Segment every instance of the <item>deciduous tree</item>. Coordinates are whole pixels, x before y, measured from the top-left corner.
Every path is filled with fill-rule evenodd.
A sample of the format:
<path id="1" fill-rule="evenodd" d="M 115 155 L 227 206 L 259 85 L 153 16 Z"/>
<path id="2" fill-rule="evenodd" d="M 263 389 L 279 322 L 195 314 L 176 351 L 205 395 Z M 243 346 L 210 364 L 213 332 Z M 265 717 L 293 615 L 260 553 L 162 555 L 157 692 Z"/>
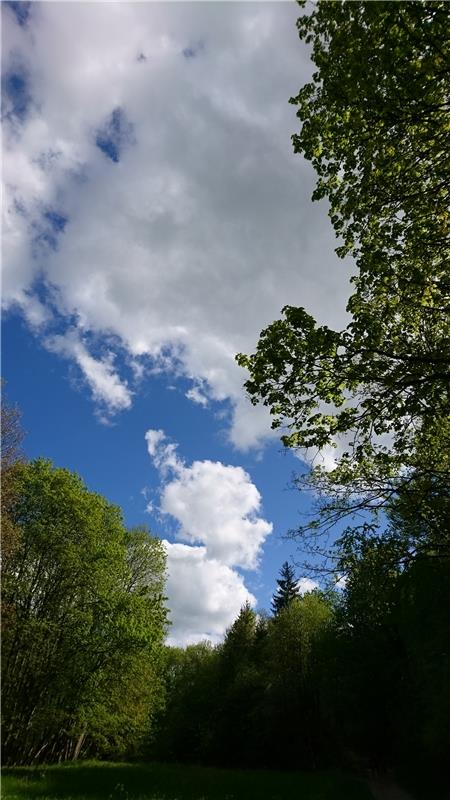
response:
<path id="1" fill-rule="evenodd" d="M 133 708 L 130 691 L 138 666 L 151 680 L 165 633 L 166 619 L 163 591 L 164 581 L 164 553 L 162 543 L 141 530 L 126 532 L 119 509 L 97 494 L 89 492 L 79 477 L 44 460 L 38 460 L 22 467 L 17 481 L 12 520 L 20 531 L 20 543 L 9 562 L 3 578 L 3 600 L 12 611 L 12 620 L 3 637 L 2 679 L 3 693 L 3 749 L 6 762 L 30 763 L 42 759 L 68 758 L 78 754 L 82 745 L 92 752 L 123 751 L 127 746 L 126 729 L 148 726 L 152 688 L 151 683 Z"/>
<path id="2" fill-rule="evenodd" d="M 335 468 L 329 473 L 318 467 L 298 485 L 313 484 L 325 500 L 321 508 L 323 522 L 328 529 L 344 516 L 385 509 L 400 490 L 406 499 L 410 483 L 429 479 L 430 499 L 438 486 L 449 485 L 448 462 L 439 453 L 449 449 L 450 367 L 450 235 L 449 220 L 450 154 L 449 142 L 450 12 L 445 2 L 378 3 L 319 2 L 298 20 L 299 36 L 310 45 L 316 72 L 293 100 L 303 127 L 293 138 L 294 149 L 312 162 L 318 177 L 314 199 L 328 198 L 331 221 L 341 242 L 337 253 L 354 257 L 357 268 L 348 305 L 351 321 L 344 330 L 336 331 L 317 323 L 303 308 L 285 306 L 282 317 L 262 332 L 254 356 L 238 355 L 238 362 L 250 372 L 246 387 L 252 402 L 265 404 L 273 415 L 272 427 L 283 429 L 282 441 L 289 447 L 318 449 L 339 444 Z"/>

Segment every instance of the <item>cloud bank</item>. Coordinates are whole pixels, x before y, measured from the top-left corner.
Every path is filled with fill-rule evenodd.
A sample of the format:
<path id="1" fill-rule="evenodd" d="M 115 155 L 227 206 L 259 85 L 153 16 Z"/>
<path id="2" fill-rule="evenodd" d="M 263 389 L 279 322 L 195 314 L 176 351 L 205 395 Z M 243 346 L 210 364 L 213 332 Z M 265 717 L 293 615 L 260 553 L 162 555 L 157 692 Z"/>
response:
<path id="1" fill-rule="evenodd" d="M 42 340 L 52 342 L 53 350 L 76 363 L 96 403 L 113 414 L 131 407 L 134 380 L 112 362 L 121 349 L 141 372 L 162 364 L 167 371 L 192 379 L 189 400 L 205 405 L 212 400 L 232 403 L 231 443 L 246 450 L 271 433 L 267 412 L 251 407 L 241 392 L 245 374 L 233 361 L 236 351 L 253 351 L 261 329 L 279 315 L 282 305 L 291 302 L 307 306 L 323 323 L 341 324 L 346 296 L 344 270 L 332 253 L 334 244 L 325 209 L 309 203 L 314 179 L 309 166 L 292 153 L 290 137 L 298 125 L 288 99 L 311 74 L 308 54 L 298 41 L 295 22 L 298 11 L 294 4 L 33 3 L 21 15 L 6 3 L 2 4 L 5 100 L 3 144 L 4 209 L 3 306 L 19 308 Z M 106 343 L 100 357 L 89 350 L 94 336 Z"/>

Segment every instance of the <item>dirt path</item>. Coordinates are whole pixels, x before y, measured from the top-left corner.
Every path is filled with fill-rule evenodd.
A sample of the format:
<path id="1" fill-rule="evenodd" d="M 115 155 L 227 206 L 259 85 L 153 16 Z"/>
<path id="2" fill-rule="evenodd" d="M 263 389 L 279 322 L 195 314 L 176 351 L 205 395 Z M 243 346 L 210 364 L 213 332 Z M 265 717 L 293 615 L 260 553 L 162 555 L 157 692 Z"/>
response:
<path id="1" fill-rule="evenodd" d="M 389 778 L 376 777 L 378 778 L 369 778 L 369 786 L 373 794 L 374 800 L 413 800 L 412 796 L 405 790 Z"/>

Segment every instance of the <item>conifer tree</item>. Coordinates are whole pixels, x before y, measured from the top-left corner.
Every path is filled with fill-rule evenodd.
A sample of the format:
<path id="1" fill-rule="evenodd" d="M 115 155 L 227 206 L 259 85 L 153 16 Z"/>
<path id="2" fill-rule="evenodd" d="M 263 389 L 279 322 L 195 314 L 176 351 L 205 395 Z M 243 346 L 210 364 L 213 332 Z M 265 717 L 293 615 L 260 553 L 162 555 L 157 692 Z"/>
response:
<path id="1" fill-rule="evenodd" d="M 294 569 L 286 560 L 282 566 L 280 572 L 281 577 L 277 580 L 278 588 L 273 597 L 272 602 L 272 611 L 275 616 L 283 609 L 289 605 L 294 598 L 299 596 L 299 592 Z"/>

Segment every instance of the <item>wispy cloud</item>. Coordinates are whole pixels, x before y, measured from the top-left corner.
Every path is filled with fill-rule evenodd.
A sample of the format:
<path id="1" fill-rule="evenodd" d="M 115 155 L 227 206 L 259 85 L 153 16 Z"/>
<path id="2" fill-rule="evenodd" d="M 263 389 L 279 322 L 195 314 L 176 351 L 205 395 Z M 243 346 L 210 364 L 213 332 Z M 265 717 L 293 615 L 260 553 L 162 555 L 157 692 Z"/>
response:
<path id="1" fill-rule="evenodd" d="M 73 331 L 63 335 L 57 335 L 49 337 L 45 340 L 46 347 L 50 350 L 63 356 L 74 360 L 80 369 L 83 376 L 92 393 L 94 399 L 109 413 L 114 413 L 131 407 L 132 394 L 126 382 L 120 379 L 114 368 L 112 353 L 101 359 L 97 359 L 90 355 L 86 347 Z"/>

